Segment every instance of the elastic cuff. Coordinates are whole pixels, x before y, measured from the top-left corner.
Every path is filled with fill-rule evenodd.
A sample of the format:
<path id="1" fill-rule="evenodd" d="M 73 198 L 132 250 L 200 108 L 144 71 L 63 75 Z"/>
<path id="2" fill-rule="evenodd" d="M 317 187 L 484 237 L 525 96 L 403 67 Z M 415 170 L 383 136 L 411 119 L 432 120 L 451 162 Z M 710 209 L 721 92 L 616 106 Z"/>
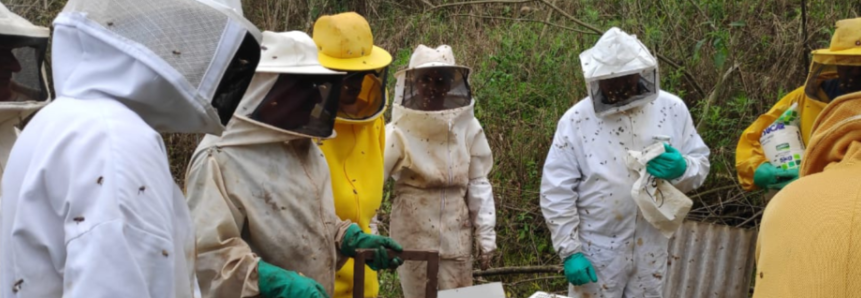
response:
<path id="1" fill-rule="evenodd" d="M 336 241 L 336 246 L 339 251 L 344 255 L 350 257 L 355 257 L 356 253 L 355 248 L 355 244 L 350 242 L 356 241 L 357 237 L 363 233 L 360 227 L 357 224 L 353 223 L 344 228 L 342 226 L 343 233 L 340 241 Z"/>

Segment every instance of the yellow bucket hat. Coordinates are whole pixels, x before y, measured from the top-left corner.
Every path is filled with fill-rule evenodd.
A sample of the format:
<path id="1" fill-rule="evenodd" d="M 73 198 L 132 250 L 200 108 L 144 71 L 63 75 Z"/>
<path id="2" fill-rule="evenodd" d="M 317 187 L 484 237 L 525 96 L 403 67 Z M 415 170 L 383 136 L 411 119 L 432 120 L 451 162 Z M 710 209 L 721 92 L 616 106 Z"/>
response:
<path id="1" fill-rule="evenodd" d="M 838 65 L 858 65 L 861 60 L 861 18 L 848 19 L 841 20 L 836 23 L 836 28 L 831 41 L 829 48 L 816 50 L 812 52 L 815 62 L 823 64 Z"/>
<path id="2" fill-rule="evenodd" d="M 318 55 L 320 63 L 327 68 L 345 71 L 362 71 L 379 69 L 388 66 L 392 60 L 392 56 L 385 50 L 374 45 L 371 29 L 366 19 L 355 12 L 348 12 L 335 15 L 322 16 L 315 22 L 313 30 L 313 38 L 318 48 Z"/>

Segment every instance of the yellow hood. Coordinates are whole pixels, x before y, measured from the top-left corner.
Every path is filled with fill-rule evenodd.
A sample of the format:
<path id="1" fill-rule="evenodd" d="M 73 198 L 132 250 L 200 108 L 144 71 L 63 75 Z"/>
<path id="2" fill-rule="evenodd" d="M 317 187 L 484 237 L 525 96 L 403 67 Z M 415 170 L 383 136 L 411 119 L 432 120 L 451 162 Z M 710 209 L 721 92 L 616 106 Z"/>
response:
<path id="1" fill-rule="evenodd" d="M 814 123 L 810 140 L 805 153 L 800 172 L 800 177 L 821 172 L 830 166 L 844 162 L 853 161 L 861 161 L 861 91 L 839 97 L 825 107 Z"/>

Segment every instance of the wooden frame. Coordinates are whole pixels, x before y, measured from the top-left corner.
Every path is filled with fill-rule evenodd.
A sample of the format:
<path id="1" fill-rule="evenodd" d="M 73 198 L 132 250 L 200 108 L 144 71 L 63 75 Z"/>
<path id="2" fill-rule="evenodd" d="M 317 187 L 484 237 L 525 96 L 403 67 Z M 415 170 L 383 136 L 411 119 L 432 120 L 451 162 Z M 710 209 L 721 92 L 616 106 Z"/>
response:
<path id="1" fill-rule="evenodd" d="M 438 279 L 439 255 L 437 251 L 429 251 L 405 250 L 400 253 L 388 250 L 388 257 L 399 257 L 405 261 L 427 261 L 427 273 L 426 298 L 437 298 L 438 293 L 437 289 Z M 374 250 L 358 250 L 354 259 L 353 298 L 364 298 L 364 285 L 365 265 L 367 260 L 373 260 L 374 256 Z"/>

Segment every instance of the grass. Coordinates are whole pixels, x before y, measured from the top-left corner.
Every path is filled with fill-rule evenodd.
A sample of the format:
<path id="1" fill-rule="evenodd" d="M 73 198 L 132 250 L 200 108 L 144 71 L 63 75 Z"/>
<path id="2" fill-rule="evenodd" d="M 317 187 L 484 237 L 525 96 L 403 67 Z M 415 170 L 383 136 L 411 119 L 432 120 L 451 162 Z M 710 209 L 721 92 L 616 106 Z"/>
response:
<path id="1" fill-rule="evenodd" d="M 495 267 L 559 264 L 538 205 L 538 196 L 542 165 L 559 117 L 586 93 L 577 56 L 593 44 L 599 36 L 547 26 L 541 23 L 482 18 L 487 16 L 546 21 L 570 28 L 583 28 L 540 3 L 467 5 L 430 10 L 425 1 L 436 5 L 455 0 L 309 0 L 303 1 L 245 0 L 245 14 L 260 27 L 271 30 L 300 30 L 308 32 L 319 15 L 364 8 L 373 29 L 376 43 L 394 54 L 393 71 L 406 67 L 412 50 L 419 44 L 434 46 L 447 43 L 454 48 L 458 62 L 473 68 L 472 83 L 477 100 L 476 115 L 482 122 L 494 152 L 495 165 L 492 177 L 498 213 L 498 240 L 501 256 L 494 260 Z M 661 62 L 662 88 L 684 98 L 697 124 L 702 120 L 701 135 L 712 150 L 712 171 L 704 186 L 690 195 L 696 203 L 689 218 L 731 225 L 757 226 L 759 220 L 747 221 L 763 207 L 760 193 L 744 193 L 736 185 L 734 162 L 735 146 L 741 131 L 759 115 L 765 112 L 784 94 L 803 84 L 806 74 L 805 56 L 811 49 L 827 47 L 835 20 L 861 15 L 861 2 L 852 0 L 808 1 L 807 18 L 807 44 L 803 41 L 800 1 L 713 0 L 550 0 L 569 14 L 601 29 L 617 26 L 640 37 L 653 51 L 664 55 L 683 68 L 675 68 Z M 486 280 L 503 282 L 510 297 L 525 297 L 538 290 L 562 293 L 566 290 L 564 280 L 550 275 L 533 274 L 496 277 Z M 166 135 L 165 139 L 177 180 L 181 183 L 184 170 L 198 136 Z M 40 2 L 15 0 L 6 2 L 14 12 L 23 12 L 36 22 L 46 26 L 62 6 L 63 1 L 50 1 L 47 11 Z M 400 297 L 396 274 L 389 272 L 381 275 L 382 297 Z M 727 69 L 736 64 L 740 65 L 728 78 L 705 113 L 706 99 Z M 684 76 L 689 72 L 706 93 L 701 95 Z M 387 223 L 391 197 L 388 191 L 381 217 Z"/>

